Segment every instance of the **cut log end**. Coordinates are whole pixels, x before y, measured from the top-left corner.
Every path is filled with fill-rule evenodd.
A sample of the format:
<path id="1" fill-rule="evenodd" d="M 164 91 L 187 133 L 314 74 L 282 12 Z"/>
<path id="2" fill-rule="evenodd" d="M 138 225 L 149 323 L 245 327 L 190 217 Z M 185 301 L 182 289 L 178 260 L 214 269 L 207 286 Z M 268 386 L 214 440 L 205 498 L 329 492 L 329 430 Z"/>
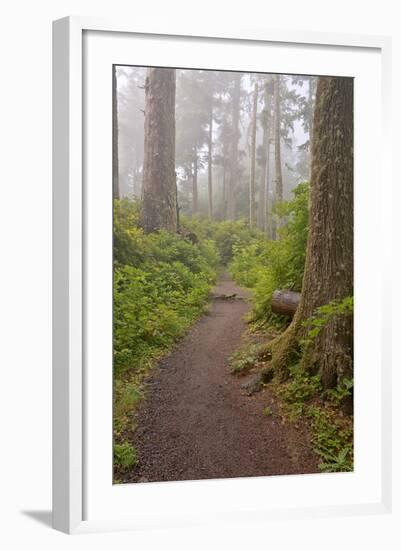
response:
<path id="1" fill-rule="evenodd" d="M 271 303 L 271 308 L 272 312 L 278 314 L 291 317 L 295 314 L 297 308 L 300 301 L 301 294 L 300 293 L 288 290 L 274 290 Z"/>

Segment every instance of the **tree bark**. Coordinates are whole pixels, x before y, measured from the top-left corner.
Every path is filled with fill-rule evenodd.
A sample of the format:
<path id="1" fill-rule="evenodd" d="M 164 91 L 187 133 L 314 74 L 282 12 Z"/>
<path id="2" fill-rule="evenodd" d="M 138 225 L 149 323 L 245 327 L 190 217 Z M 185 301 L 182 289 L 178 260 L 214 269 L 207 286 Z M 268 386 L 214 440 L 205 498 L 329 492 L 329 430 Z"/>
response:
<path id="1" fill-rule="evenodd" d="M 272 312 L 278 314 L 292 317 L 295 313 L 300 301 L 300 293 L 289 290 L 275 290 L 273 293 L 271 303 L 271 308 Z"/>
<path id="2" fill-rule="evenodd" d="M 311 157 L 311 152 L 313 140 L 313 107 L 314 109 L 313 103 L 314 85 L 314 81 L 313 77 L 309 77 L 308 104 L 309 102 L 309 157 Z M 311 158 L 309 158 L 309 166 L 310 164 L 309 173 L 309 180 L 311 177 Z"/>
<path id="3" fill-rule="evenodd" d="M 119 186 L 119 173 L 118 150 L 118 115 L 117 92 L 117 77 L 116 72 L 117 70 L 115 65 L 113 65 L 113 71 L 112 69 L 113 77 L 112 102 L 113 106 L 113 126 L 112 131 L 113 153 L 113 165 L 112 169 L 113 179 L 113 199 L 120 199 Z"/>
<path id="4" fill-rule="evenodd" d="M 212 158 L 213 152 L 212 154 L 213 142 L 213 105 L 212 101 L 210 106 L 209 121 L 208 144 L 208 215 L 211 220 L 213 217 L 213 193 L 212 170 L 213 166 L 212 165 Z"/>
<path id="5" fill-rule="evenodd" d="M 145 127 L 143 181 L 141 217 L 141 224 L 145 232 L 155 231 L 161 229 L 165 229 L 176 232 L 177 228 L 177 211 L 176 204 L 177 198 L 175 168 L 175 105 L 176 73 L 174 69 L 150 68 L 148 70 L 145 87 Z"/>
<path id="6" fill-rule="evenodd" d="M 256 140 L 257 118 L 258 92 L 258 83 L 256 80 L 254 85 L 253 106 L 252 112 L 251 133 L 250 169 L 249 192 L 249 225 L 251 229 L 255 225 L 256 217 L 255 187 L 255 178 L 256 156 Z"/>
<path id="7" fill-rule="evenodd" d="M 304 323 L 315 313 L 317 308 L 334 300 L 340 300 L 353 294 L 353 82 L 352 78 L 320 77 L 317 85 L 312 152 L 311 205 L 305 269 L 300 303 L 290 326 L 271 346 L 273 367 L 280 373 L 286 376 L 290 364 L 301 357 L 301 365 L 320 374 L 324 387 L 334 387 L 342 376 L 351 377 L 353 360 L 353 316 L 336 316 L 327 323 L 308 347 L 302 351 L 299 342 L 307 336 L 308 328 Z"/>

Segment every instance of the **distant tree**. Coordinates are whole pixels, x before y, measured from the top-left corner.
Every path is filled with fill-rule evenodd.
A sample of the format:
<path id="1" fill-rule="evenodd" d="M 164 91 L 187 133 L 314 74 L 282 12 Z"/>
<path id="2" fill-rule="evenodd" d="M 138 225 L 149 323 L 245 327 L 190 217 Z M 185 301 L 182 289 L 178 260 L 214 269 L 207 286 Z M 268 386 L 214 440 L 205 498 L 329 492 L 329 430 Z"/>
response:
<path id="1" fill-rule="evenodd" d="M 146 233 L 164 228 L 171 231 L 177 231 L 177 195 L 175 165 L 175 108 L 176 74 L 175 69 L 157 68 L 149 68 L 147 74 L 145 88 L 145 125 L 144 148 L 143 193 L 141 212 L 141 224 Z"/>
<path id="2" fill-rule="evenodd" d="M 208 184 L 208 215 L 211 220 L 214 214 L 214 205 L 213 166 L 215 159 L 213 136 L 215 125 L 219 120 L 219 113 L 223 101 L 223 97 L 226 91 L 226 86 L 227 78 L 226 73 L 222 73 L 218 71 L 202 71 L 201 77 L 203 81 L 202 86 L 204 94 L 203 100 L 208 117 L 207 128 L 207 160 L 208 172 L 207 176 Z"/>
<path id="3" fill-rule="evenodd" d="M 196 214 L 198 210 L 198 166 L 199 162 L 198 153 L 198 144 L 195 144 L 193 147 L 192 173 L 192 214 Z"/>
<path id="4" fill-rule="evenodd" d="M 314 96 L 315 78 L 309 75 L 308 82 L 308 106 L 306 115 L 308 120 L 309 132 L 309 141 L 312 145 L 313 139 L 313 118 L 314 100 Z"/>
<path id="5" fill-rule="evenodd" d="M 274 137 L 273 141 L 274 145 L 275 167 L 274 188 L 274 203 L 279 203 L 288 196 L 288 186 L 295 181 L 294 172 L 295 155 L 292 154 L 293 149 L 294 123 L 302 118 L 304 105 L 304 97 L 300 94 L 297 86 L 292 85 L 295 79 L 286 75 L 274 75 Z M 281 221 L 276 218 L 272 220 L 273 230 L 273 237 L 280 235 L 276 231 L 276 227 Z M 283 187 L 286 182 L 286 189 Z"/>
<path id="6" fill-rule="evenodd" d="M 312 372 L 319 372 L 325 388 L 333 387 L 342 376 L 352 377 L 353 347 L 352 316 L 333 316 L 303 352 L 300 344 L 307 336 L 308 328 L 305 323 L 314 314 L 318 308 L 335 300 L 341 300 L 353 294 L 353 83 L 352 78 L 322 77 L 318 79 L 313 127 L 310 219 L 304 276 L 300 303 L 290 326 L 271 346 L 273 367 L 283 376 L 287 376 L 290 364 L 302 354 L 302 364 Z"/>
<path id="7" fill-rule="evenodd" d="M 226 219 L 228 208 L 228 189 L 230 177 L 230 162 L 232 142 L 232 124 L 231 120 L 232 110 L 231 101 L 232 97 L 229 92 L 232 81 L 232 76 L 228 73 L 218 73 L 215 100 L 214 117 L 216 129 L 216 141 L 214 145 L 214 162 L 216 166 L 220 168 L 220 173 L 221 189 L 218 195 L 220 200 L 219 215 L 219 219 Z"/>
<path id="8" fill-rule="evenodd" d="M 304 149 L 299 147 L 294 151 L 295 157 L 295 161 L 293 166 L 294 174 L 295 179 L 297 184 L 301 182 L 310 181 L 310 157 L 309 152 Z"/>
<path id="9" fill-rule="evenodd" d="M 213 110 L 213 94 L 210 99 L 209 114 L 208 142 L 208 215 L 211 220 L 213 217 L 213 117 L 214 119 Z"/>
<path id="10" fill-rule="evenodd" d="M 227 199 L 227 218 L 231 220 L 235 220 L 236 200 L 236 192 L 239 185 L 239 147 L 240 131 L 239 126 L 241 102 L 241 89 L 242 73 L 234 73 L 230 92 L 231 100 L 231 133 L 230 154 L 229 177 Z"/>
<path id="11" fill-rule="evenodd" d="M 225 117 L 220 117 L 218 127 L 218 138 L 217 136 L 215 147 L 218 151 L 215 153 L 214 160 L 216 166 L 220 167 L 220 176 L 221 187 L 219 197 L 219 201 L 220 205 L 219 210 L 219 218 L 224 220 L 227 216 L 227 205 L 229 170 L 229 155 L 231 140 L 231 134 L 229 126 L 229 123 Z"/>
<path id="12" fill-rule="evenodd" d="M 307 140 L 299 146 L 299 149 L 307 152 L 308 161 L 309 167 L 307 177 L 310 179 L 311 162 L 310 161 L 311 146 L 313 139 L 313 119 L 317 78 L 313 76 L 292 76 L 292 83 L 300 87 L 304 87 L 305 82 L 307 86 L 307 94 L 299 94 L 299 101 L 298 118 L 302 123 L 303 128 L 307 136 Z"/>
<path id="13" fill-rule="evenodd" d="M 118 108 L 117 99 L 118 95 L 117 86 L 117 77 L 116 75 L 117 69 L 115 65 L 113 65 L 112 72 L 112 77 L 113 81 L 112 86 L 113 120 L 113 133 L 112 137 L 113 145 L 113 165 L 112 169 L 113 177 L 113 199 L 119 199 L 120 195 L 119 190 L 119 165 L 118 150 L 119 152 L 118 143 Z"/>
<path id="14" fill-rule="evenodd" d="M 262 144 L 260 148 L 259 161 L 261 168 L 261 172 L 259 188 L 258 213 L 258 227 L 270 237 L 270 225 L 269 221 L 270 209 L 269 199 L 270 185 L 269 175 L 270 155 L 271 125 L 272 118 L 271 113 L 271 87 L 272 81 L 270 77 L 263 77 L 263 109 L 260 117 L 263 134 Z"/>
<path id="15" fill-rule="evenodd" d="M 144 88 L 146 76 L 146 69 L 142 67 L 135 67 L 119 66 L 117 70 L 118 90 L 118 128 L 120 196 L 137 197 L 141 196 L 143 176 L 143 165 L 145 93 Z"/>
<path id="16" fill-rule="evenodd" d="M 251 129 L 250 133 L 251 135 L 250 160 L 249 196 L 249 225 L 251 228 L 255 225 L 256 219 L 255 183 L 256 154 L 256 142 L 257 120 L 259 85 L 257 76 L 254 80 L 253 99 L 252 106 Z"/>
<path id="17" fill-rule="evenodd" d="M 199 196 L 198 183 L 198 175 L 204 164 L 204 159 L 202 155 L 202 149 L 208 141 L 209 108 L 208 104 L 210 97 L 205 92 L 205 71 L 195 70 L 180 70 L 178 74 L 177 93 L 177 140 L 176 145 L 177 149 L 176 162 L 177 166 L 181 168 L 192 183 L 192 193 L 191 210 L 192 214 L 197 214 L 199 207 L 198 200 Z"/>
<path id="18" fill-rule="evenodd" d="M 280 85 L 280 75 L 275 75 L 274 78 L 274 145 L 275 167 L 275 192 L 274 201 L 275 203 L 283 201 L 283 184 L 281 158 L 281 105 L 280 92 L 281 94 Z"/>
<path id="19" fill-rule="evenodd" d="M 207 132 L 206 140 L 207 152 L 207 205 L 208 217 L 212 220 L 214 211 L 213 200 L 214 191 L 213 186 L 213 169 L 214 155 L 213 146 L 214 148 L 213 138 L 214 124 L 216 116 L 216 109 L 219 105 L 221 101 L 221 95 L 225 90 L 225 77 L 221 78 L 222 73 L 217 71 L 200 71 L 199 77 L 201 85 L 201 90 L 200 99 L 202 107 L 207 114 L 206 132 Z"/>

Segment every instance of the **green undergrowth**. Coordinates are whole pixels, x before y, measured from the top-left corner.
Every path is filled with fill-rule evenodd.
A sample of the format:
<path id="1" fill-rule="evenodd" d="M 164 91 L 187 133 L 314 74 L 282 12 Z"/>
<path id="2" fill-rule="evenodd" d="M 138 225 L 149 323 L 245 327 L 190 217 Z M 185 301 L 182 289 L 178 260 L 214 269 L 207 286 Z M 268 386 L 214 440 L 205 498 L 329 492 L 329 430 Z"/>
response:
<path id="1" fill-rule="evenodd" d="M 205 310 L 211 288 L 214 284 L 218 272 L 226 267 L 233 258 L 235 247 L 249 244 L 262 235 L 257 229 L 250 230 L 245 220 L 216 222 L 195 215 L 192 219 L 181 216 L 179 234 L 163 231 L 144 234 L 138 223 L 139 215 L 139 204 L 135 201 L 125 199 L 114 201 L 114 299 L 113 305 L 114 319 L 114 445 L 115 482 L 118 482 L 126 471 L 137 463 L 140 458 L 130 442 L 130 434 L 135 427 L 135 409 L 143 394 L 143 381 L 150 369 L 164 354 L 168 352 Z"/>
<path id="2" fill-rule="evenodd" d="M 161 231 L 145 235 L 138 224 L 138 206 L 135 202 L 124 199 L 114 203 L 114 300 L 113 305 L 114 325 L 114 439 L 115 443 L 114 458 L 116 478 L 138 461 L 136 450 L 129 443 L 127 434 L 134 424 L 134 410 L 142 395 L 141 384 L 150 367 L 177 342 L 204 310 L 215 279 L 220 260 L 219 252 L 213 240 L 207 238 L 195 224 L 193 228 L 188 221 L 183 235 Z"/>
<path id="3" fill-rule="evenodd" d="M 250 370 L 258 366 L 259 360 L 259 356 L 261 348 L 261 344 L 253 342 L 248 342 L 242 346 L 229 358 L 230 370 L 232 374 L 243 375 L 248 374 Z"/>
<path id="4" fill-rule="evenodd" d="M 354 300 L 353 296 L 348 296 L 340 300 L 334 300 L 317 308 L 314 314 L 303 323 L 308 329 L 308 333 L 306 338 L 301 343 L 304 349 L 308 347 L 319 334 L 326 325 L 332 320 L 336 318 L 348 316 L 353 314 L 354 306 Z"/>
<path id="5" fill-rule="evenodd" d="M 270 240 L 262 233 L 255 233 L 250 240 L 233 243 L 233 258 L 229 265 L 229 270 L 232 276 L 237 283 L 252 290 L 253 304 L 250 320 L 258 327 L 272 327 L 276 329 L 283 329 L 288 323 L 288 318 L 271 313 L 271 301 L 274 290 L 279 289 L 290 289 L 296 291 L 301 291 L 305 259 L 308 225 L 309 183 L 301 183 L 293 191 L 293 199 L 276 205 L 275 210 L 275 215 L 281 227 L 278 231 L 278 240 Z"/>
<path id="6" fill-rule="evenodd" d="M 137 464 L 138 460 L 136 449 L 132 445 L 126 441 L 120 444 L 116 443 L 114 446 L 114 460 L 116 464 L 118 464 L 119 468 L 124 470 L 129 468 Z"/>
<path id="7" fill-rule="evenodd" d="M 206 218 L 196 216 L 190 220 L 184 217 L 182 221 L 182 226 L 194 232 L 203 240 L 211 240 L 216 246 L 219 256 L 220 263 L 224 267 L 229 265 L 235 255 L 237 249 L 246 247 L 260 240 L 265 240 L 265 236 L 263 232 L 256 228 L 250 229 L 248 221 L 244 219 L 233 221 L 226 220 L 217 222 Z"/>
<path id="8" fill-rule="evenodd" d="M 353 470 L 353 418 L 346 409 L 345 404 L 352 404 L 353 388 L 353 379 L 343 377 L 334 388 L 324 390 L 319 374 L 314 374 L 301 365 L 300 355 L 289 369 L 289 378 L 285 381 L 274 378 L 269 385 L 278 399 L 282 416 L 292 422 L 305 421 L 310 427 L 312 449 L 320 457 L 319 468 L 322 472 L 345 472 Z M 353 314 L 353 297 L 347 297 L 340 301 L 334 301 L 317 309 L 316 313 L 304 324 L 310 327 L 307 336 L 300 346 L 300 350 L 305 351 L 327 323 L 337 316 Z M 260 351 L 265 348 L 266 343 L 254 343 L 250 342 L 241 347 L 231 358 L 231 373 L 238 375 L 244 375 L 255 369 L 263 373 L 270 364 L 260 360 L 261 355 Z M 266 416 L 270 416 L 272 410 L 268 407 L 262 412 Z M 261 387 L 267 386 L 262 376 Z"/>
<path id="9" fill-rule="evenodd" d="M 309 425 L 311 433 L 311 441 L 313 449 L 320 459 L 319 468 L 323 472 L 344 472 L 353 470 L 353 418 L 341 410 L 344 399 L 351 396 L 352 388 L 352 382 L 346 379 L 342 380 L 336 388 L 324 391 L 321 384 L 320 377 L 306 372 L 298 366 L 290 368 L 290 377 L 288 381 L 279 383 L 275 381 L 270 385 L 280 401 L 282 414 L 292 423 L 302 419 Z"/>
<path id="10" fill-rule="evenodd" d="M 254 330 L 265 330 L 270 335 L 283 331 L 288 325 L 290 319 L 271 313 L 271 299 L 275 289 L 289 289 L 301 292 L 308 232 L 309 202 L 309 183 L 302 183 L 293 190 L 293 199 L 277 205 L 274 210 L 278 232 L 278 240 L 271 240 L 258 232 L 246 241 L 234 242 L 232 249 L 232 259 L 229 265 L 229 270 L 236 283 L 251 289 L 253 304 L 250 320 Z M 352 380 L 342 379 L 336 388 L 324 391 L 319 376 L 299 366 L 304 353 L 325 326 L 335 317 L 353 314 L 353 297 L 347 297 L 341 300 L 335 300 L 317 309 L 315 313 L 305 324 L 308 328 L 307 337 L 299 343 L 299 352 L 294 359 L 288 380 L 279 382 L 274 379 L 271 385 L 280 400 L 282 414 L 291 421 L 303 419 L 310 425 L 312 446 L 320 459 L 319 467 L 323 472 L 349 471 L 353 469 L 353 453 L 352 416 L 344 412 L 344 404 L 348 398 L 352 404 Z M 263 372 L 268 363 L 262 363 L 266 343 L 246 344 L 231 357 L 231 373 L 244 376 L 253 370 Z"/>
<path id="11" fill-rule="evenodd" d="M 290 375 L 288 380 L 284 382 L 274 379 L 269 384 L 262 383 L 262 387 L 269 386 L 277 397 L 282 416 L 291 422 L 303 421 L 309 426 L 311 435 L 311 444 L 314 451 L 320 458 L 319 469 L 323 472 L 344 472 L 353 470 L 353 417 L 343 411 L 343 402 L 352 396 L 353 384 L 352 380 L 344 378 L 339 383 L 337 387 L 329 390 L 323 390 L 319 375 L 313 375 L 296 365 L 290 368 Z M 260 364 L 259 355 L 262 344 L 248 343 L 235 352 L 230 360 L 232 374 L 242 376 L 269 364 Z M 267 406 L 263 411 L 263 416 L 270 416 L 273 412 Z"/>
<path id="12" fill-rule="evenodd" d="M 116 483 L 141 459 L 130 441 L 130 435 L 135 427 L 135 408 L 143 396 L 143 381 L 152 366 L 172 348 L 204 311 L 218 272 L 227 267 L 236 283 L 251 289 L 253 304 L 250 320 L 249 332 L 253 334 L 239 351 L 234 354 L 230 361 L 232 372 L 241 375 L 263 366 L 260 353 L 268 334 L 269 338 L 288 325 L 288 319 L 271 313 L 271 300 L 274 289 L 301 290 L 307 240 L 309 187 L 306 182 L 294 189 L 294 198 L 275 206 L 279 240 L 270 240 L 258 229 L 250 230 L 245 220 L 216 222 L 196 216 L 189 220 L 182 216 L 180 234 L 161 231 L 145 235 L 138 224 L 138 203 L 126 199 L 114 202 L 114 457 Z M 311 427 L 313 448 L 320 458 L 321 471 L 347 471 L 352 469 L 352 418 L 342 413 L 342 403 L 352 392 L 352 380 L 342 380 L 337 388 L 323 393 L 319 378 L 294 366 L 289 379 L 280 385 L 274 381 L 270 383 L 280 398 L 283 414 L 291 420 L 302 417 L 307 419 Z M 326 323 L 334 316 L 352 311 L 352 297 L 322 306 L 308 322 L 310 334 L 300 346 L 301 350 L 310 344 Z M 268 417 L 271 411 L 266 409 L 264 413 Z"/>

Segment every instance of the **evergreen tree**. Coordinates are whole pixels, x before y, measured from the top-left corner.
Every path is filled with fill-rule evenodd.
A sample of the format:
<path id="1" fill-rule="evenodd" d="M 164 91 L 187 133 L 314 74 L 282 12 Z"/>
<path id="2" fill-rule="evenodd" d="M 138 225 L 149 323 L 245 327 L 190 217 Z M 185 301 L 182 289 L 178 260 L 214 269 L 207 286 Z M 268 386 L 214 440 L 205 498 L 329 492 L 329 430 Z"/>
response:
<path id="1" fill-rule="evenodd" d="M 258 99 L 259 87 L 258 78 L 254 78 L 253 96 L 252 107 L 251 130 L 250 165 L 249 194 L 249 225 L 251 228 L 255 225 L 256 219 L 256 211 L 255 188 L 255 179 L 256 157 L 256 142 L 257 120 Z"/>
<path id="2" fill-rule="evenodd" d="M 317 84 L 312 151 L 311 198 L 309 229 L 304 276 L 300 303 L 290 326 L 271 346 L 273 354 L 272 365 L 285 377 L 288 373 L 288 367 L 301 351 L 301 342 L 307 335 L 308 327 L 304 324 L 315 313 L 318 308 L 335 300 L 340 300 L 353 295 L 353 79 L 336 77 L 320 77 Z M 342 376 L 352 377 L 353 343 L 352 316 L 333 316 L 303 353 L 302 362 L 304 366 L 320 374 L 325 387 L 333 387 Z"/>
<path id="3" fill-rule="evenodd" d="M 236 203 L 236 195 L 239 185 L 239 147 L 240 131 L 239 124 L 240 120 L 241 98 L 241 89 L 242 73 L 234 73 L 230 94 L 231 100 L 231 132 L 230 155 L 229 180 L 227 199 L 227 217 L 230 221 L 235 219 Z"/>
<path id="4" fill-rule="evenodd" d="M 143 176 L 143 197 L 141 211 L 141 225 L 146 232 L 162 229 L 167 229 L 173 232 L 177 230 L 177 196 L 175 166 L 175 105 L 176 73 L 174 69 L 156 68 L 149 68 L 147 75 L 145 89 L 146 100 L 145 105 L 144 167 Z"/>
<path id="5" fill-rule="evenodd" d="M 206 71 L 182 70 L 178 72 L 177 99 L 177 150 L 176 165 L 181 168 L 185 175 L 187 180 L 191 180 L 192 186 L 192 191 L 191 210 L 192 214 L 197 214 L 199 207 L 198 200 L 199 196 L 198 183 L 198 177 L 199 171 L 203 168 L 205 163 L 202 154 L 202 150 L 204 146 L 208 141 L 208 125 L 210 121 L 208 109 L 205 104 L 204 75 Z"/>

